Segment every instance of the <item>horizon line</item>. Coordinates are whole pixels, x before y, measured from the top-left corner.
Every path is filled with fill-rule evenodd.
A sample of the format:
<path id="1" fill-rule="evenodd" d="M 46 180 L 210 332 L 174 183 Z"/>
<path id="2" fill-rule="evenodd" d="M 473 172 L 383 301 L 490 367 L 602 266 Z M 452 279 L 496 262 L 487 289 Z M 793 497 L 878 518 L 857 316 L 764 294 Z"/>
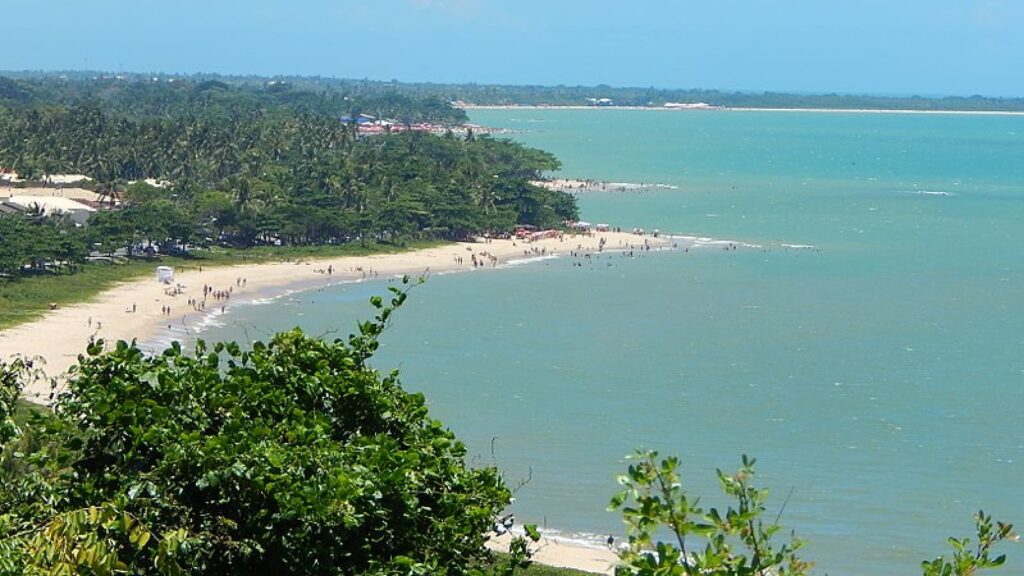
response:
<path id="1" fill-rule="evenodd" d="M 919 98 L 934 100 L 949 99 L 1024 100 L 1024 96 L 1017 95 L 953 94 L 843 92 L 824 90 L 711 88 L 703 87 L 668 87 L 628 85 L 598 84 L 499 83 L 470 81 L 454 82 L 448 81 L 391 79 L 387 80 L 338 76 L 334 75 L 293 73 L 285 74 L 202 72 L 117 71 L 93 69 L 0 69 L 0 76 L 27 75 L 92 74 L 113 77 L 124 76 L 143 77 L 162 76 L 171 78 L 214 77 L 249 79 L 281 79 L 324 80 L 348 82 L 361 82 L 377 84 L 421 85 L 445 87 L 472 86 L 487 86 L 511 88 L 561 88 L 627 90 L 651 90 L 665 92 L 711 92 L 723 94 L 810 96 L 820 97 L 825 96 L 910 99 Z"/>

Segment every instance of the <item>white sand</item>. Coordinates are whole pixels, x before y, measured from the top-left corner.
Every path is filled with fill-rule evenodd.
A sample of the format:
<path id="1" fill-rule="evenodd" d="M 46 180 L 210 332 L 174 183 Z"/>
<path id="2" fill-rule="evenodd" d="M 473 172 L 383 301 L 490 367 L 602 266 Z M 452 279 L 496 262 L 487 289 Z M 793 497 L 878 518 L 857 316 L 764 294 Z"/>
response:
<path id="1" fill-rule="evenodd" d="M 486 261 L 485 269 L 495 267 L 488 256 L 497 257 L 497 265 L 529 256 L 523 252 L 544 250 L 548 254 L 567 254 L 572 250 L 597 251 L 600 238 L 606 239 L 606 250 L 637 248 L 648 242 L 655 246 L 667 244 L 667 240 L 622 233 L 601 233 L 592 235 L 571 235 L 532 242 L 499 240 L 458 243 L 429 249 L 393 254 L 206 268 L 201 270 L 176 271 L 174 282 L 181 285 L 181 294 L 167 295 L 168 286 L 158 282 L 152 277 L 123 283 L 101 294 L 92 301 L 51 311 L 35 322 L 0 331 L 0 359 L 7 360 L 16 355 L 45 360 L 43 367 L 49 376 L 59 376 L 74 364 L 92 338 L 104 340 L 108 346 L 119 340 L 137 339 L 141 342 L 170 331 L 169 327 L 195 326 L 202 315 L 215 313 L 247 296 L 275 294 L 297 285 L 306 289 L 376 275 L 383 278 L 400 274 L 419 275 L 427 271 L 471 270 L 473 255 Z M 227 302 L 207 297 L 205 310 L 200 313 L 187 304 L 189 299 L 202 301 L 204 284 L 218 291 L 233 290 Z M 27 385 L 24 396 L 29 400 L 44 403 L 49 402 L 50 387 L 41 381 Z M 162 313 L 163 306 L 171 306 L 170 316 Z M 335 270 L 331 276 L 323 273 L 330 265 Z M 244 287 L 238 285 L 238 278 L 246 279 Z"/>
<path id="2" fill-rule="evenodd" d="M 550 566 L 574 569 L 599 574 L 614 574 L 614 567 L 619 561 L 615 552 L 607 548 L 599 548 L 567 543 L 542 536 L 539 542 L 529 547 L 534 553 L 532 560 Z M 490 549 L 501 552 L 507 552 L 509 544 L 513 536 L 506 534 L 502 536 L 495 536 L 487 543 Z"/>

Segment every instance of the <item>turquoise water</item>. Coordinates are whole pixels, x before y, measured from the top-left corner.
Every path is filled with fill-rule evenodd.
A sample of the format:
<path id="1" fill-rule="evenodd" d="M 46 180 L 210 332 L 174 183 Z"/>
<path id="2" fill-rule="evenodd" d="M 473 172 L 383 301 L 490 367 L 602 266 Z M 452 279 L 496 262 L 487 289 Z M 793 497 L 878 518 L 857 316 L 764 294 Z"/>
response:
<path id="1" fill-rule="evenodd" d="M 918 561 L 945 552 L 945 536 L 971 534 L 977 508 L 1024 525 L 1024 356 L 1024 161 L 1024 117 L 723 112 L 567 111 L 473 111 L 473 122 L 521 130 L 513 137 L 559 155 L 566 176 L 674 185 L 676 189 L 635 194 L 593 193 L 579 198 L 585 219 L 727 239 L 762 247 L 728 251 L 715 248 L 648 254 L 634 260 L 611 254 L 580 269 L 563 258 L 491 271 L 436 276 L 414 292 L 385 338 L 376 366 L 401 368 L 407 388 L 426 392 L 434 413 L 468 443 L 477 462 L 498 464 L 517 491 L 519 517 L 571 535 L 621 533 L 619 517 L 604 510 L 626 455 L 640 445 L 682 455 L 685 483 L 709 505 L 721 505 L 713 470 L 735 468 L 743 452 L 757 457 L 760 482 L 773 488 L 772 517 L 792 490 L 781 520 L 809 541 L 803 555 L 818 562 L 819 574 L 919 574 Z M 204 337 L 246 339 L 298 324 L 315 333 L 349 333 L 355 320 L 370 314 L 366 299 L 385 290 L 383 281 L 286 296 L 267 306 L 238 306 Z M 1007 575 L 1024 572 L 1024 549 L 1011 545 Z"/>

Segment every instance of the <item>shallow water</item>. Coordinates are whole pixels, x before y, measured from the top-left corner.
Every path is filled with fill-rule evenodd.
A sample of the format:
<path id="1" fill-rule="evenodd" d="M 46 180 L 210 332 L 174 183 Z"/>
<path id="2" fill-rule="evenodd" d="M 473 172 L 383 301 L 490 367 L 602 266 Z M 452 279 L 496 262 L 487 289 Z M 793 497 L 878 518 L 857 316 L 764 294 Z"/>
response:
<path id="1" fill-rule="evenodd" d="M 579 199 L 585 219 L 731 240 L 761 247 L 726 250 L 714 246 L 628 258 L 612 253 L 575 268 L 569 259 L 554 259 L 492 271 L 438 275 L 416 290 L 388 333 L 375 365 L 401 368 L 407 388 L 426 392 L 433 412 L 467 442 L 477 462 L 498 464 L 517 491 L 517 515 L 571 535 L 621 532 L 619 517 L 604 510 L 626 455 L 640 445 L 682 455 L 686 484 L 709 505 L 719 505 L 714 469 L 735 469 L 743 452 L 757 457 L 760 482 L 773 488 L 772 517 L 790 494 L 781 521 L 810 541 L 804 551 L 824 574 L 916 574 L 919 561 L 944 552 L 944 537 L 972 533 L 972 513 L 981 507 L 1002 519 L 1024 523 L 1024 417 L 1024 310 L 1020 304 L 1024 274 L 1024 163 L 1020 163 L 1024 117 L 791 113 L 497 110 L 472 112 L 475 123 L 524 130 L 513 137 L 556 153 L 564 163 L 561 174 L 623 182 L 655 182 L 678 187 L 654 192 L 586 194 Z M 207 339 L 252 339 L 298 324 L 313 333 L 347 335 L 370 310 L 366 299 L 385 290 L 382 280 L 288 295 L 264 306 L 236 306 L 203 333 Z M 1010 546 L 1008 574 L 1024 571 L 1024 552 Z"/>

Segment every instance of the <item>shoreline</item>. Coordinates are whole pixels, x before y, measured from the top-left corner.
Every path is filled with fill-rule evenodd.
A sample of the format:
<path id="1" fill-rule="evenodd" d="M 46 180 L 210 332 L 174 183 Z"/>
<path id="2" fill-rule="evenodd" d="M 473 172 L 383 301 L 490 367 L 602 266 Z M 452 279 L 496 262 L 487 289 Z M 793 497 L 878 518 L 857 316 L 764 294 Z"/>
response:
<path id="1" fill-rule="evenodd" d="M 619 558 L 615 551 L 607 547 L 591 546 L 568 541 L 555 537 L 551 537 L 542 531 L 540 540 L 536 543 L 531 543 L 529 548 L 533 551 L 532 562 L 558 568 L 567 568 L 595 574 L 614 575 L 614 567 L 619 564 Z M 516 533 L 507 533 L 503 535 L 492 535 L 486 544 L 487 548 L 496 552 L 508 552 L 509 544 L 514 537 L 522 534 Z"/>
<path id="2" fill-rule="evenodd" d="M 311 259 L 288 262 L 234 265 L 176 272 L 174 286 L 180 286 L 180 293 L 168 295 L 168 287 L 151 277 L 124 282 L 86 302 L 51 311 L 39 320 L 0 331 L 0 359 L 7 360 L 18 355 L 44 358 L 46 375 L 59 378 L 83 354 L 90 338 L 103 338 L 108 349 L 119 340 L 135 340 L 149 354 L 173 341 L 191 337 L 213 318 L 240 300 L 247 304 L 258 300 L 345 283 L 429 273 L 469 272 L 479 269 L 495 269 L 526 260 L 559 257 L 575 251 L 596 252 L 603 248 L 609 252 L 636 249 L 649 245 L 652 250 L 667 248 L 674 242 L 672 237 L 653 237 L 624 232 L 605 232 L 585 234 L 571 234 L 529 242 L 512 239 L 496 239 L 454 243 L 439 247 L 390 254 Z M 533 559 L 539 563 L 597 573 L 611 574 L 616 555 L 609 550 L 543 537 Z M 49 405 L 51 391 L 48 380 L 36 380 L 27 384 L 22 398 Z M 206 311 L 195 310 L 186 304 L 191 298 L 202 299 L 206 287 L 229 296 L 221 299 L 206 297 Z M 508 540 L 498 537 L 487 543 L 493 550 L 507 551 Z M 162 313 L 162 306 L 171 306 L 171 316 Z M 473 257 L 483 265 L 473 266 Z"/>
<path id="3" fill-rule="evenodd" d="M 174 340 L 191 337 L 203 323 L 225 312 L 240 300 L 275 297 L 283 293 L 316 289 L 329 285 L 387 277 L 498 268 L 510 261 L 565 254 L 575 251 L 594 252 L 603 249 L 610 251 L 642 248 L 646 244 L 663 248 L 673 243 L 671 238 L 657 238 L 625 232 L 575 233 L 529 241 L 512 239 L 483 239 L 400 253 L 303 259 L 287 262 L 248 264 L 177 270 L 172 284 L 159 283 L 153 276 L 120 283 L 89 301 L 56 309 L 36 320 L 0 331 L 0 359 L 7 361 L 17 356 L 43 360 L 42 368 L 48 377 L 60 378 L 85 350 L 91 339 L 103 339 L 108 348 L 120 340 L 135 340 L 143 347 L 155 347 Z M 36 380 L 26 384 L 21 397 L 36 403 L 49 404 L 51 390 L 48 380 Z"/>
<path id="4" fill-rule="evenodd" d="M 49 377 L 56 377 L 60 392 L 60 380 L 92 338 L 104 339 L 107 350 L 121 340 L 135 340 L 147 354 L 158 352 L 175 340 L 193 339 L 204 326 L 241 301 L 241 305 L 323 287 L 405 275 L 464 272 L 485 269 L 493 270 L 527 261 L 589 252 L 666 249 L 687 236 L 653 236 L 624 232 L 592 232 L 528 241 L 512 239 L 485 239 L 399 253 L 296 260 L 291 262 L 248 264 L 176 271 L 173 285 L 165 285 L 152 277 L 122 282 L 92 300 L 52 311 L 38 320 L 0 331 L 0 359 L 7 360 L 15 356 L 44 359 L 43 369 Z M 612 550 L 544 535 L 535 548 L 534 562 L 600 574 L 612 574 L 618 557 Z M 21 397 L 37 403 L 50 404 L 50 381 L 37 379 L 27 384 Z M 491 538 L 487 546 L 493 550 L 507 552 L 509 536 Z M 189 306 L 189 300 L 203 301 L 205 293 L 205 310 Z M 162 313 L 165 306 L 171 306 L 171 315 Z"/>
<path id="5" fill-rule="evenodd" d="M 458 107 L 465 110 L 621 110 L 683 112 L 773 112 L 856 114 L 911 114 L 934 115 L 970 115 L 993 116 L 1024 116 L 1024 111 L 996 110 L 927 110 L 905 109 L 888 109 L 800 108 L 744 107 L 714 106 L 707 108 L 670 108 L 654 106 L 599 106 L 577 105 L 467 105 Z"/>
<path id="6" fill-rule="evenodd" d="M 661 183 L 611 182 L 601 180 L 557 177 L 530 181 L 531 184 L 553 191 L 564 192 L 574 194 L 580 193 L 601 192 L 639 193 L 666 190 L 678 190 L 678 186 Z"/>

